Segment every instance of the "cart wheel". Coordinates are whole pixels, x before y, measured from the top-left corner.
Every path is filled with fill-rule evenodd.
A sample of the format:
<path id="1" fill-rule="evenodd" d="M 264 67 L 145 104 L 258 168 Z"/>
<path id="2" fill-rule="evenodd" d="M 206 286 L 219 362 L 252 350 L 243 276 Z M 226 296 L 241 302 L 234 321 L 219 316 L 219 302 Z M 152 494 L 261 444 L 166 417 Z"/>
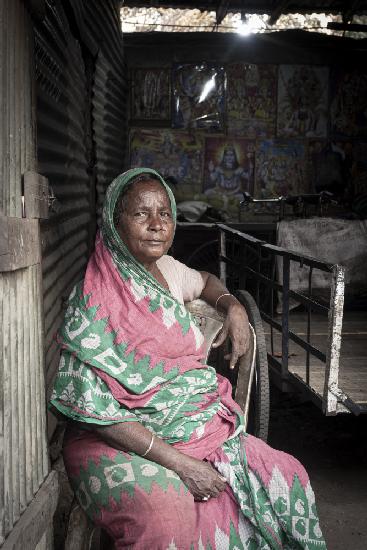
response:
<path id="1" fill-rule="evenodd" d="M 256 363 L 250 398 L 247 432 L 265 441 L 266 441 L 268 436 L 269 414 L 270 398 L 267 353 L 265 335 L 259 310 L 252 296 L 247 291 L 239 290 L 234 293 L 246 309 L 249 320 L 254 329 L 256 336 Z"/>
<path id="2" fill-rule="evenodd" d="M 187 259 L 185 263 L 190 267 L 200 271 L 207 271 L 216 275 L 219 276 L 218 255 L 218 240 L 214 239 L 203 244 L 196 248 Z"/>

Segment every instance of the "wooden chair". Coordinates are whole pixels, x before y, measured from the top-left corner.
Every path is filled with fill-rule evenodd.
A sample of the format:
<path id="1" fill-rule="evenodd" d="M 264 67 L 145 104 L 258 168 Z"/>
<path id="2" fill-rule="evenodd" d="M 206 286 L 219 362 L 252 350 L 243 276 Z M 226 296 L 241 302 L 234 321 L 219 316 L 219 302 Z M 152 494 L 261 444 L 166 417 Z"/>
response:
<path id="1" fill-rule="evenodd" d="M 213 365 L 220 373 L 229 377 L 234 387 L 234 398 L 241 407 L 245 416 L 245 423 L 253 434 L 266 440 L 268 427 L 269 413 L 269 388 L 266 343 L 260 316 L 256 305 L 250 294 L 244 291 L 239 291 L 236 296 L 246 308 L 251 327 L 251 340 L 248 351 L 241 359 L 238 366 L 232 373 L 223 359 L 223 350 L 219 348 L 212 350 L 212 345 L 214 340 L 223 326 L 224 316 L 202 300 L 195 300 L 184 305 L 195 318 L 204 336 L 206 344 L 206 356 L 203 361 Z M 93 525 L 75 499 L 74 500 L 69 518 L 65 550 L 108 550 L 113 548 L 108 541 L 102 542 L 100 529 Z"/>

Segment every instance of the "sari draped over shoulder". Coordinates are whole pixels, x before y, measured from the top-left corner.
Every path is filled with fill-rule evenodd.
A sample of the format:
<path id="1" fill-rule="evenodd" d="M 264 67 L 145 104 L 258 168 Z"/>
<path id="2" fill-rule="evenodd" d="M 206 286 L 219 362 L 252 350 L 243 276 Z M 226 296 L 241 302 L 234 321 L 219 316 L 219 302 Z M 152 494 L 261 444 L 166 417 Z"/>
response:
<path id="1" fill-rule="evenodd" d="M 302 548 L 310 550 L 325 548 L 315 508 L 314 497 L 306 472 L 295 459 L 244 433 L 242 412 L 231 396 L 232 391 L 228 380 L 217 375 L 214 368 L 202 363 L 204 347 L 202 334 L 188 311 L 132 256 L 114 226 L 114 212 L 119 195 L 134 177 L 142 173 L 149 173 L 159 178 L 169 197 L 174 218 L 177 211 L 172 192 L 157 172 L 147 169 L 132 169 L 119 176 L 108 188 L 104 205 L 102 230 L 97 236 L 95 250 L 89 261 L 84 280 L 74 288 L 69 298 L 64 321 L 57 338 L 61 348 L 61 359 L 51 399 L 51 405 L 68 418 L 78 421 L 80 428 L 72 430 L 65 437 L 64 458 L 69 477 L 80 503 L 89 516 L 108 531 L 115 540 L 116 548 L 186 549 L 285 549 Z M 219 497 L 198 504 L 175 473 L 138 455 L 112 449 L 93 432 L 82 429 L 85 424 L 108 425 L 122 422 L 139 422 L 156 435 L 182 452 L 199 459 L 208 460 L 228 480 L 228 487 Z"/>

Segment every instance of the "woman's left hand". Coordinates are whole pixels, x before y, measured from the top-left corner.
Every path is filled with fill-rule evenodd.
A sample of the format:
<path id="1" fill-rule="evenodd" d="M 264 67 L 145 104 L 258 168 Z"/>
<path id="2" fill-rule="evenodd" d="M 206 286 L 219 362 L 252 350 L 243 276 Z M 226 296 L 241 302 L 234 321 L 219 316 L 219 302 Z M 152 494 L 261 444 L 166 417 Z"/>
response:
<path id="1" fill-rule="evenodd" d="M 245 309 L 240 303 L 236 303 L 229 306 L 227 311 L 227 315 L 222 328 L 216 340 L 213 344 L 214 348 L 218 347 L 223 344 L 228 337 L 230 338 L 232 345 L 232 350 L 231 354 L 226 355 L 225 358 L 230 360 L 230 369 L 234 369 L 234 368 L 238 361 L 248 350 L 250 341 L 250 331 L 248 317 Z"/>

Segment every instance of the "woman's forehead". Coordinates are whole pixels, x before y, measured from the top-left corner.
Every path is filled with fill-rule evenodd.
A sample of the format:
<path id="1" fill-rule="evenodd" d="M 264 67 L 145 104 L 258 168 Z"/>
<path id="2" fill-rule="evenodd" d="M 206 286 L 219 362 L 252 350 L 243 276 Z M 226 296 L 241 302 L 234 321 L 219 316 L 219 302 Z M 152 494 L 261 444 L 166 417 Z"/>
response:
<path id="1" fill-rule="evenodd" d="M 163 185 L 157 180 L 153 179 L 149 180 L 139 181 L 133 184 L 131 188 L 127 190 L 126 195 L 127 201 L 137 202 L 158 200 L 160 203 L 167 204 L 170 208 L 170 201 L 167 193 Z"/>

